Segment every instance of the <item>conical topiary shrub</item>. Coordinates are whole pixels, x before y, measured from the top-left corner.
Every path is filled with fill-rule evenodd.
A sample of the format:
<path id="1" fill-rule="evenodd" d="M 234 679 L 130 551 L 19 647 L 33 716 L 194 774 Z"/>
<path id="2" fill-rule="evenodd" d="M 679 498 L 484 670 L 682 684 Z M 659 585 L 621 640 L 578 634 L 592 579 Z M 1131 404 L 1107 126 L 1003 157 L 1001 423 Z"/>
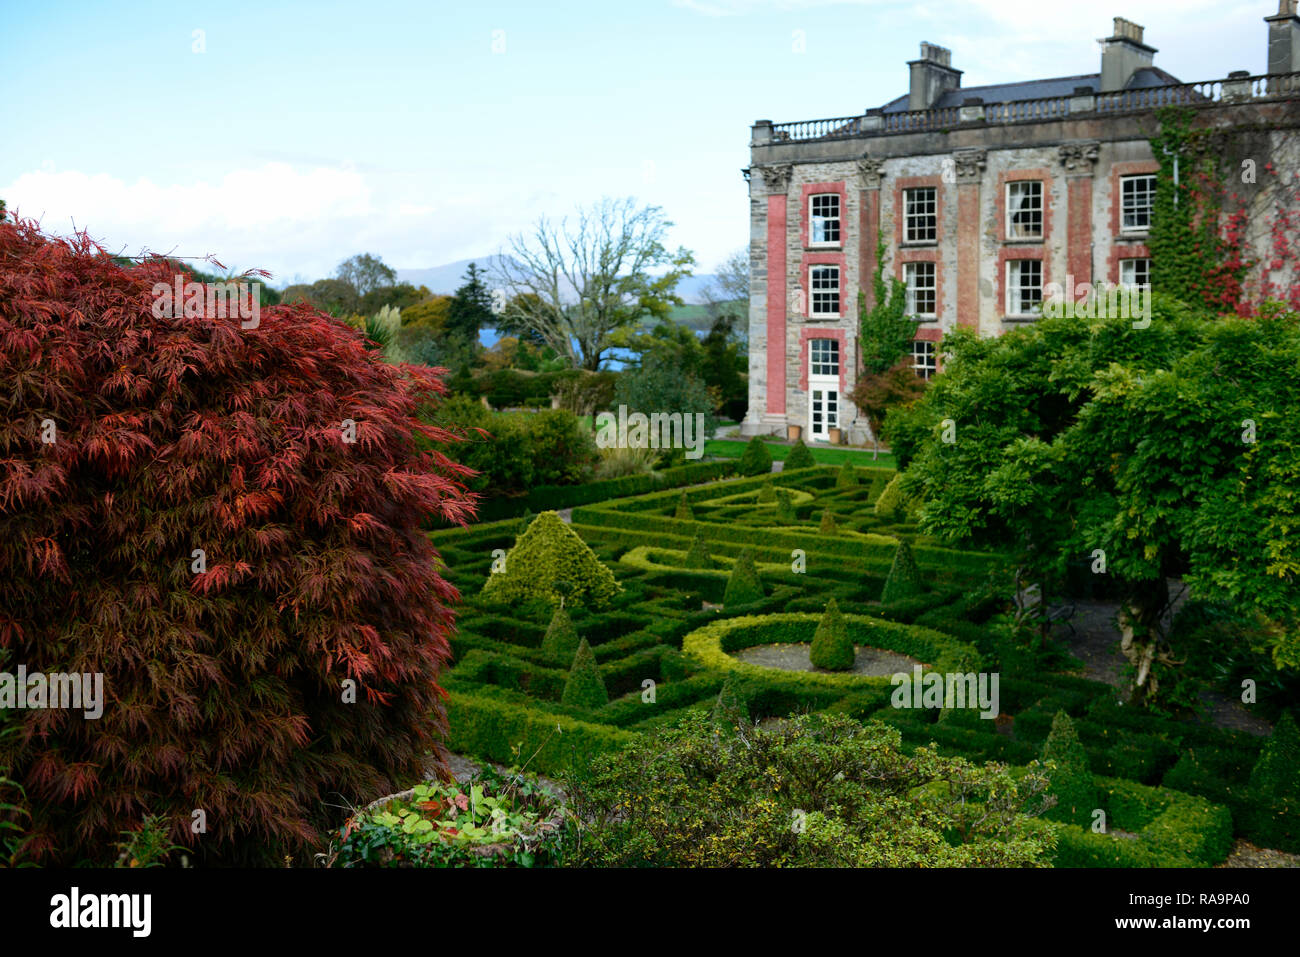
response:
<path id="1" fill-rule="evenodd" d="M 608 694 L 593 653 L 586 640 L 582 639 L 575 654 L 564 689 L 561 703 L 566 706 L 590 709 L 596 709 L 608 703 Z"/>
<path id="2" fill-rule="evenodd" d="M 776 493 L 777 497 L 776 506 L 776 517 L 778 521 L 789 523 L 794 523 L 797 519 L 790 492 L 785 489 L 778 489 Z"/>
<path id="3" fill-rule="evenodd" d="M 1274 798 L 1289 797 L 1295 800 L 1300 799 L 1300 733 L 1294 720 L 1289 713 L 1284 712 L 1278 721 L 1250 777 L 1251 788 L 1261 797 Z"/>
<path id="4" fill-rule="evenodd" d="M 702 531 L 697 530 L 683 561 L 683 567 L 697 569 L 706 569 L 713 568 L 715 564 L 708 552 Z"/>
<path id="5" fill-rule="evenodd" d="M 776 503 L 777 499 L 776 490 L 770 480 L 761 485 L 757 495 L 757 503 L 763 505 Z"/>
<path id="6" fill-rule="evenodd" d="M 903 508 L 904 502 L 901 487 L 902 473 L 900 472 L 894 475 L 886 485 L 874 505 L 874 513 L 885 521 L 894 522 L 903 517 Z"/>
<path id="7" fill-rule="evenodd" d="M 694 514 L 688 501 L 685 491 L 683 489 L 674 514 L 674 519 L 681 520 L 694 520 Z"/>
<path id="8" fill-rule="evenodd" d="M 608 604 L 621 590 L 611 571 L 601 563 L 582 539 L 552 511 L 545 511 L 537 517 L 506 555 L 504 570 L 490 575 L 483 589 L 484 596 L 498 602 L 509 603 L 541 598 L 557 604 L 563 595 L 566 605 L 599 608 Z"/>
<path id="9" fill-rule="evenodd" d="M 785 458 L 783 471 L 813 467 L 816 464 L 811 452 L 801 439 L 796 441 L 790 452 Z"/>
<path id="10" fill-rule="evenodd" d="M 847 671 L 853 667 L 855 659 L 855 648 L 836 601 L 832 596 L 828 603 L 814 635 L 810 650 L 810 660 L 814 666 L 833 671 Z"/>
<path id="11" fill-rule="evenodd" d="M 749 725 L 750 719 L 746 702 L 739 692 L 734 672 L 728 672 L 713 708 L 711 715 L 712 723 L 716 726 L 726 728 Z"/>
<path id="12" fill-rule="evenodd" d="M 556 608 L 542 641 L 541 650 L 546 660 L 563 666 L 566 662 L 571 662 L 579 646 L 579 638 L 576 629 L 563 606 Z"/>
<path id="13" fill-rule="evenodd" d="M 886 604 L 906 598 L 913 597 L 924 593 L 924 588 L 921 582 L 920 574 L 911 550 L 906 541 L 900 540 L 887 578 L 883 590 L 881 600 Z"/>
<path id="14" fill-rule="evenodd" d="M 725 591 L 723 604 L 726 609 L 748 604 L 761 600 L 764 596 L 763 586 L 754 563 L 751 550 L 746 547 L 741 553 L 732 568 Z"/>
<path id="15" fill-rule="evenodd" d="M 858 477 L 855 468 L 850 460 L 846 458 L 837 474 L 836 483 L 836 489 L 855 487 L 858 485 Z"/>
<path id="16" fill-rule="evenodd" d="M 1063 822 L 1090 826 L 1097 800 L 1087 756 L 1071 720 L 1065 712 L 1057 711 L 1042 754 L 1042 760 L 1054 762 L 1056 767 L 1047 774 L 1050 782 L 1047 793 L 1057 798 L 1057 805 L 1048 811 L 1045 816 Z"/>
<path id="17" fill-rule="evenodd" d="M 743 476 L 754 476 L 771 472 L 773 459 L 766 445 L 759 437 L 755 436 L 747 445 L 742 455 L 738 468 L 739 473 Z"/>
<path id="18" fill-rule="evenodd" d="M 837 534 L 838 530 L 838 525 L 832 512 L 828 509 L 823 509 L 820 520 L 819 530 L 820 534 L 831 535 Z"/>

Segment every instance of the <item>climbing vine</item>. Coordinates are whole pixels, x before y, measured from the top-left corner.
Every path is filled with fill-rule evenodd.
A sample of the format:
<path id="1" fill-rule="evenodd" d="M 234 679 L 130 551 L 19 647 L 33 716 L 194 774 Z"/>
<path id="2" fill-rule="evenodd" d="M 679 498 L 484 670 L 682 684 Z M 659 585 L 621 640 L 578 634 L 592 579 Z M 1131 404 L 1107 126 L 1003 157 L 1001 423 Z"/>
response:
<path id="1" fill-rule="evenodd" d="M 1219 312 L 1251 313 L 1243 293 L 1244 278 L 1252 263 L 1245 257 L 1247 213 L 1236 193 L 1229 194 L 1220 173 L 1218 159 L 1211 145 L 1212 130 L 1192 128 L 1193 109 L 1183 107 L 1167 107 L 1156 111 L 1160 129 L 1150 142 L 1159 165 L 1148 246 L 1152 254 L 1152 286 L 1185 301 L 1205 305 Z M 1236 208 L 1226 214 L 1223 209 L 1230 199 Z M 1175 167 L 1179 178 L 1175 185 Z"/>

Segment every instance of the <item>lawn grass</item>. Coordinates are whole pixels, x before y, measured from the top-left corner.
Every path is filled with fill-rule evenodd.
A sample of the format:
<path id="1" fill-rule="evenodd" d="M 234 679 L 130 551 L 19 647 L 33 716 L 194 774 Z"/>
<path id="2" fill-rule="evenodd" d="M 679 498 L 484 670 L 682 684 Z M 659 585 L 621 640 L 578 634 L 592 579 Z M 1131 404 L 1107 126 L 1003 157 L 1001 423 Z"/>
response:
<path id="1" fill-rule="evenodd" d="M 810 444 L 809 449 L 816 463 L 828 465 L 840 465 L 848 459 L 856 466 L 872 466 L 884 468 L 897 468 L 896 461 L 891 453 L 881 452 L 873 462 L 871 450 L 841 447 L 824 447 Z M 705 445 L 704 454 L 711 457 L 728 458 L 740 458 L 748 440 L 708 440 Z M 768 441 L 767 446 L 774 460 L 784 460 L 794 446 Z"/>

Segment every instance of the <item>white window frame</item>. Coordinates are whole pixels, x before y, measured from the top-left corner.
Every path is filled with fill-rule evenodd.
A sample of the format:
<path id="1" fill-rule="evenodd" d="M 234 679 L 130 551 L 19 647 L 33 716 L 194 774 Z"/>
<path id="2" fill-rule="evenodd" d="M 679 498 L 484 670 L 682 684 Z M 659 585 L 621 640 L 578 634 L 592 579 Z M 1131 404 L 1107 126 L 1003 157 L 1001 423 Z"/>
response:
<path id="1" fill-rule="evenodd" d="M 938 372 L 937 357 L 937 344 L 928 340 L 912 340 L 913 369 L 918 377 L 927 380 L 931 379 Z"/>
<path id="2" fill-rule="evenodd" d="M 838 247 L 842 244 L 843 206 L 841 195 L 837 192 L 810 194 L 808 199 L 809 233 L 809 247 Z M 834 215 L 815 212 L 819 201 L 833 201 Z M 818 240 L 819 226 L 824 235 L 833 231 L 834 238 Z"/>
<path id="3" fill-rule="evenodd" d="M 938 296 L 937 277 L 937 264 L 929 260 L 903 263 L 903 272 L 906 291 L 905 315 L 931 321 L 937 317 Z M 919 312 L 917 308 L 917 293 L 919 289 L 931 292 L 933 310 L 928 312 Z M 923 286 L 917 282 L 919 273 L 928 272 L 929 283 Z"/>
<path id="4" fill-rule="evenodd" d="M 933 245 L 937 243 L 938 233 L 938 189 L 932 186 L 903 189 L 903 242 L 907 245 Z M 913 204 L 929 206 L 930 212 L 913 212 Z M 917 232 L 933 234 L 927 237 L 915 238 L 913 234 Z M 929 193 L 928 200 L 921 200 L 921 193 Z"/>
<path id="5" fill-rule="evenodd" d="M 1119 259 L 1119 285 L 1138 288 L 1150 284 L 1150 276 L 1151 260 L 1148 256 Z M 1137 274 L 1139 270 L 1138 263 L 1146 264 L 1140 270 L 1145 273 L 1145 277 L 1139 280 Z M 1124 275 L 1128 272 L 1129 276 Z"/>
<path id="6" fill-rule="evenodd" d="M 809 379 L 822 378 L 833 379 L 838 383 L 840 358 L 839 351 L 839 340 L 834 338 L 815 338 L 809 340 Z"/>
<path id="7" fill-rule="evenodd" d="M 1007 316 L 1026 318 L 1040 315 L 1043 298 L 1043 264 L 1041 259 L 1010 259 L 1006 261 L 1006 298 L 1005 307 Z M 1040 311 L 1024 311 L 1021 290 L 1027 288 L 1021 283 L 1019 274 L 1025 264 L 1035 264 L 1038 275 L 1038 298 L 1036 303 L 1031 305 L 1030 310 L 1036 304 Z"/>
<path id="8" fill-rule="evenodd" d="M 1007 181 L 1005 188 L 1005 226 L 1007 241 L 1040 241 L 1044 239 L 1045 231 L 1045 193 L 1043 181 L 1034 179 Z M 1027 233 L 1014 223 L 1014 215 L 1021 212 L 1038 214 L 1038 229 L 1036 233 Z M 1028 201 L 1033 199 L 1036 191 L 1037 206 L 1027 205 Z M 1019 203 L 1013 201 L 1013 194 L 1025 198 Z"/>
<path id="9" fill-rule="evenodd" d="M 1154 204 L 1156 185 L 1156 174 L 1134 174 L 1120 177 L 1120 225 L 1122 233 L 1145 233 L 1149 231 L 1154 211 Z M 1145 193 L 1147 203 L 1140 206 L 1135 203 L 1130 207 L 1125 196 L 1127 185 L 1136 183 L 1140 181 L 1149 181 L 1149 186 Z M 1129 223 L 1130 215 L 1135 220 L 1144 216 L 1145 224 Z"/>
<path id="10" fill-rule="evenodd" d="M 815 264 L 809 266 L 808 273 L 809 294 L 808 299 L 809 317 L 837 317 L 841 316 L 842 300 L 841 267 L 837 264 Z M 820 297 L 830 296 L 833 290 L 834 306 L 833 311 L 819 309 Z M 833 287 L 818 288 L 819 277 L 823 270 L 828 272 L 824 274 L 828 278 L 833 278 Z"/>

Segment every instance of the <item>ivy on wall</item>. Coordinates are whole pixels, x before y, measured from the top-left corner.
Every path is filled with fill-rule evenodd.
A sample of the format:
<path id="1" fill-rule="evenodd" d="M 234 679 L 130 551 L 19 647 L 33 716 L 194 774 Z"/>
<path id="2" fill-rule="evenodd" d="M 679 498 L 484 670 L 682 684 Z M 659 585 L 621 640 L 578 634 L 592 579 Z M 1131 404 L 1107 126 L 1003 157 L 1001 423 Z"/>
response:
<path id="1" fill-rule="evenodd" d="M 1155 112 L 1160 128 L 1150 142 L 1159 167 L 1148 246 L 1152 255 L 1152 287 L 1190 303 L 1203 304 L 1216 311 L 1249 314 L 1252 308 L 1245 301 L 1243 283 L 1251 262 L 1245 258 L 1245 232 L 1247 213 L 1236 193 L 1229 194 L 1211 139 L 1214 131 L 1191 126 L 1195 111 L 1186 107 L 1165 107 Z M 1237 207 L 1225 214 L 1229 199 Z M 1175 164 L 1179 173 L 1175 184 Z"/>

